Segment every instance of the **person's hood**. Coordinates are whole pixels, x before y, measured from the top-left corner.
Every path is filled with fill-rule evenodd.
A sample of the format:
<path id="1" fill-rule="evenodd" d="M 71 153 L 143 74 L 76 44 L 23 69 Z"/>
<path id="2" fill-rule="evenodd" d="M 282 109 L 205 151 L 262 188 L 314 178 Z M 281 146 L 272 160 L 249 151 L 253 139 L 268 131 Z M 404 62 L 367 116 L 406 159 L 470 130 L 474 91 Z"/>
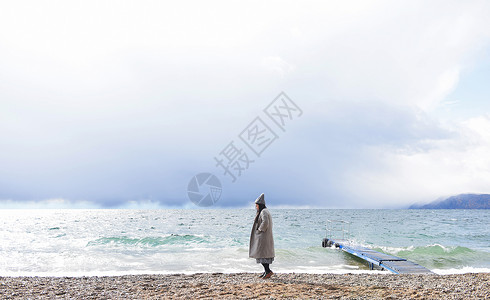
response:
<path id="1" fill-rule="evenodd" d="M 261 204 L 265 205 L 264 193 L 263 195 L 263 193 L 255 200 L 255 204 Z"/>

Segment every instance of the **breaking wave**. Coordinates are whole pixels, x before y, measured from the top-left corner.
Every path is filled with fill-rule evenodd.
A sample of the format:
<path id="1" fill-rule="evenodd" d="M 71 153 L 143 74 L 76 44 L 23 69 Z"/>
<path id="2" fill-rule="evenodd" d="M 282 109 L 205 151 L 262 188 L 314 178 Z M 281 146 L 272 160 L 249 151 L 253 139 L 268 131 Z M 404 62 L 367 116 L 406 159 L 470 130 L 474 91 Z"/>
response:
<path id="1" fill-rule="evenodd" d="M 459 269 L 473 265 L 483 259 L 490 262 L 490 253 L 483 251 L 476 250 L 461 246 L 446 246 L 438 244 L 433 244 L 424 246 L 394 247 L 376 247 L 373 249 L 382 252 L 411 260 L 431 269 L 443 269 L 456 267 Z M 490 266 L 481 266 L 484 267 L 490 267 Z"/>
<path id="2" fill-rule="evenodd" d="M 93 241 L 88 242 L 87 246 L 112 245 L 129 245 L 141 247 L 155 247 L 167 245 L 190 245 L 211 243 L 210 239 L 207 237 L 199 235 L 185 234 L 186 235 L 172 234 L 167 236 L 159 237 L 152 237 L 134 238 L 125 236 L 119 237 L 103 237 Z"/>

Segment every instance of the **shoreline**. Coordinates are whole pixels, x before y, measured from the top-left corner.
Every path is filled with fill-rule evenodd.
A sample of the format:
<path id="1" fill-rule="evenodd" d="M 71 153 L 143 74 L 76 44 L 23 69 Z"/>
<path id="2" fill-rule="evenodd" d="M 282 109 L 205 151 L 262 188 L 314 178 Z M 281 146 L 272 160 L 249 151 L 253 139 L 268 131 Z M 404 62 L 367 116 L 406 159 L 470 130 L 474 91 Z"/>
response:
<path id="1" fill-rule="evenodd" d="M 118 271 L 96 272 L 16 272 L 0 273 L 0 278 L 13 277 L 17 278 L 20 277 L 64 277 L 68 278 L 91 277 L 111 277 L 134 276 L 165 276 L 184 275 L 207 274 L 226 274 L 230 275 L 235 274 L 250 274 L 256 272 L 231 270 L 219 271 L 215 271 L 204 272 L 198 271 L 184 271 L 180 272 L 172 271 L 159 272 L 153 271 L 136 271 L 130 272 Z M 318 272 L 314 270 L 312 271 L 297 270 L 291 269 L 281 269 L 276 273 L 287 274 L 299 274 L 322 275 L 344 275 L 348 274 L 353 275 L 358 275 L 393 274 L 391 271 L 377 269 L 373 270 L 367 269 L 337 270 L 329 270 Z M 458 269 L 430 269 L 436 275 L 458 275 L 471 274 L 490 273 L 490 268 L 483 268 L 466 267 Z"/>
<path id="2" fill-rule="evenodd" d="M 196 273 L 193 274 L 99 276 L 67 277 L 0 277 L 0 299 L 49 298 L 59 299 L 72 298 L 98 299 L 129 298 L 160 299 L 203 298 L 264 298 L 287 299 L 299 297 L 320 299 L 339 298 L 352 299 L 359 298 L 380 299 L 390 297 L 400 298 L 459 299 L 483 299 L 490 298 L 490 273 L 474 273 L 443 275 L 432 274 L 416 275 L 374 274 L 319 274 L 297 273 L 277 273 L 267 280 L 258 278 L 258 273 Z"/>

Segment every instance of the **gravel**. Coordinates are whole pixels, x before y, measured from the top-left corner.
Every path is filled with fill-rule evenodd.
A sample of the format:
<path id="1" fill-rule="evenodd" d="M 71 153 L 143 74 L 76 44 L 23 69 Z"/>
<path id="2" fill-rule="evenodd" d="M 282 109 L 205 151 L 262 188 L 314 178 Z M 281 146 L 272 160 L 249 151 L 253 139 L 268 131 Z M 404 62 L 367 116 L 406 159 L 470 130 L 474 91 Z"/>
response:
<path id="1" fill-rule="evenodd" d="M 286 273 L 274 274 L 271 278 L 266 280 L 258 278 L 259 274 L 245 273 L 224 274 L 220 273 L 197 273 L 197 274 L 104 276 L 80 277 L 0 277 L 0 299 L 191 299 L 202 298 L 259 299 L 285 299 L 298 298 L 323 299 L 490 299 L 489 284 L 490 273 L 474 273 L 450 275 L 438 275 L 432 274 L 414 275 L 376 274 L 312 274 Z"/>

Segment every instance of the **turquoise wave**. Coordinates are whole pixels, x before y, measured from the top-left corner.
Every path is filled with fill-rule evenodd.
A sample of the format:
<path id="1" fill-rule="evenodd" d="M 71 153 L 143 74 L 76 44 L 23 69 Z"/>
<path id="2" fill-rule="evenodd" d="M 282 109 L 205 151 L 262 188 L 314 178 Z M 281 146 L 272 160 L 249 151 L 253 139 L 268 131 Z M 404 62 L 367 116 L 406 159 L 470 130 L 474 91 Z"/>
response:
<path id="1" fill-rule="evenodd" d="M 469 254 L 476 253 L 476 251 L 469 248 L 460 246 L 452 247 L 445 247 L 441 245 L 435 244 L 427 246 L 420 247 L 416 247 L 411 250 L 403 250 L 398 252 L 398 255 L 409 255 L 414 254 L 444 256 L 454 256 L 464 254 Z"/>
<path id="2" fill-rule="evenodd" d="M 144 247 L 156 247 L 166 245 L 179 245 L 202 244 L 208 244 L 211 242 L 206 237 L 186 234 L 187 235 L 172 235 L 174 234 L 162 237 L 150 237 L 136 238 L 124 236 L 118 237 L 103 237 L 93 241 L 88 242 L 87 246 L 114 245 L 128 245 Z"/>
<path id="3" fill-rule="evenodd" d="M 490 267 L 490 253 L 488 252 L 472 249 L 462 246 L 445 246 L 437 244 L 415 247 L 397 248 L 387 248 L 383 247 L 374 249 L 389 254 L 390 254 L 416 262 L 428 268 L 451 268 L 469 266 L 477 264 L 483 267 Z M 481 263 L 486 261 L 487 265 L 481 265 Z"/>

